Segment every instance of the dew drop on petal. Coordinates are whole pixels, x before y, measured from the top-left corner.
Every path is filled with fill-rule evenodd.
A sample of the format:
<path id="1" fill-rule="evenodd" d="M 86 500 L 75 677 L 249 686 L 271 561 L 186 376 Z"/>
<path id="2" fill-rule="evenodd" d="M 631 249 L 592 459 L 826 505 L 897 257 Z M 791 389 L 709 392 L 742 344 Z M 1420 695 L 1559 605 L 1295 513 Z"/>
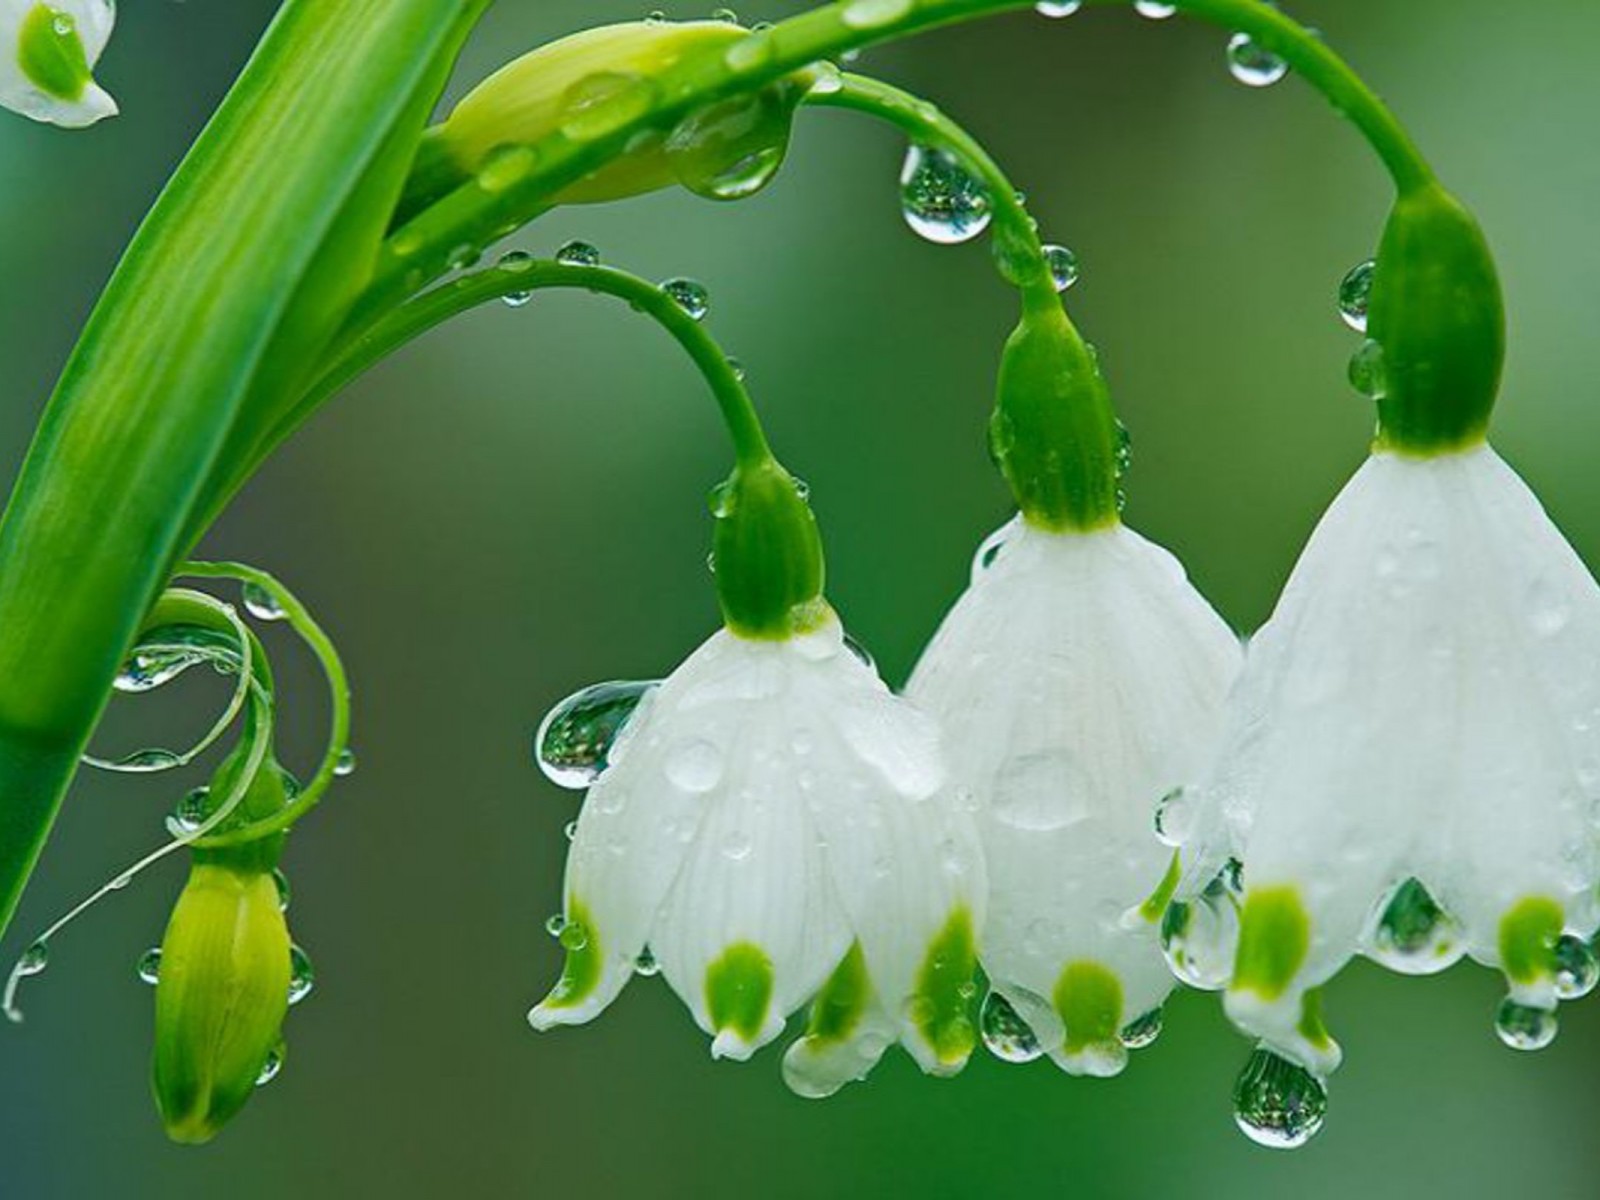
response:
<path id="1" fill-rule="evenodd" d="M 601 262 L 601 253 L 593 244 L 580 240 L 573 240 L 565 243 L 556 251 L 555 260 L 562 265 L 590 267 L 599 266 Z"/>
<path id="2" fill-rule="evenodd" d="M 1231 974 L 1239 924 L 1237 902 L 1229 889 L 1218 878 L 1199 896 L 1187 901 L 1173 901 L 1163 914 L 1160 931 L 1161 948 L 1171 970 L 1183 982 L 1202 990 L 1216 990 L 1226 985 Z"/>
<path id="3" fill-rule="evenodd" d="M 742 861 L 750 856 L 753 848 L 753 842 L 750 835 L 740 830 L 729 831 L 723 840 L 720 849 L 723 856 L 731 861 Z"/>
<path id="4" fill-rule="evenodd" d="M 1128 1024 L 1120 1031 L 1119 1038 L 1123 1046 L 1129 1049 L 1142 1049 L 1154 1043 L 1162 1032 L 1163 1024 L 1163 1009 L 1159 1006 L 1143 1014 Z"/>
<path id="5" fill-rule="evenodd" d="M 294 1006 L 311 994 L 315 984 L 315 970 L 311 959 L 299 945 L 291 945 L 290 953 L 291 973 L 288 989 L 288 1003 Z"/>
<path id="6" fill-rule="evenodd" d="M 1387 900 L 1371 936 L 1368 956 L 1387 968 L 1403 974 L 1420 975 L 1441 971 L 1456 962 L 1464 951 L 1465 941 L 1457 924 L 1437 904 L 1421 882 L 1412 877 L 1399 885 Z"/>
<path id="7" fill-rule="evenodd" d="M 157 985 L 159 978 L 159 972 L 162 954 L 161 947 L 152 947 L 142 954 L 137 963 L 136 972 L 139 980 L 150 985 Z"/>
<path id="8" fill-rule="evenodd" d="M 1195 806 L 1186 796 L 1184 788 L 1180 787 L 1167 793 L 1157 805 L 1154 816 L 1154 824 L 1157 837 L 1168 846 L 1177 847 L 1183 844 L 1189 836 L 1194 822 Z"/>
<path id="9" fill-rule="evenodd" d="M 702 320 L 708 314 L 710 303 L 709 294 L 706 288 L 697 281 L 687 278 L 677 277 L 664 281 L 660 286 L 662 291 L 689 316 L 696 321 Z"/>
<path id="10" fill-rule="evenodd" d="M 657 681 L 616 681 L 592 685 L 568 696 L 550 710 L 534 737 L 535 757 L 545 776 L 561 787 L 578 790 L 591 786 L 608 764 L 608 754 L 644 697 L 657 686 Z"/>
<path id="11" fill-rule="evenodd" d="M 1311 1072 L 1264 1047 L 1257 1047 L 1237 1081 L 1234 1091 L 1234 1114 L 1237 1125 L 1245 1135 L 1258 1144 L 1270 1148 L 1291 1149 L 1303 1146 L 1322 1128 L 1326 1117 L 1327 1093 L 1325 1085 Z"/>
<path id="12" fill-rule="evenodd" d="M 575 819 L 566 823 L 563 829 L 563 835 L 568 842 L 575 840 L 578 827 L 578 823 Z"/>
<path id="13" fill-rule="evenodd" d="M 643 977 L 652 977 L 660 973 L 660 966 L 649 946 L 644 946 L 634 961 L 633 968 L 636 974 Z"/>
<path id="14" fill-rule="evenodd" d="M 1056 292 L 1063 292 L 1069 289 L 1078 281 L 1080 274 L 1079 264 L 1075 253 L 1067 247 L 1057 244 L 1050 244 L 1043 248 L 1045 258 Z"/>
<path id="15" fill-rule="evenodd" d="M 558 936 L 559 943 L 565 950 L 574 952 L 582 950 L 588 946 L 588 939 L 587 932 L 582 922 L 578 921 L 564 922 Z"/>
<path id="16" fill-rule="evenodd" d="M 552 914 L 545 920 L 544 927 L 549 936 L 559 939 L 567 924 L 564 914 L 558 912 Z"/>
<path id="17" fill-rule="evenodd" d="M 1232 35 L 1227 47 L 1227 59 L 1230 72 L 1236 80 L 1248 86 L 1260 88 L 1270 86 L 1282 80 L 1288 74 L 1288 64 L 1282 57 L 1264 48 L 1249 35 L 1243 32 Z"/>
<path id="18" fill-rule="evenodd" d="M 1367 329 L 1370 295 L 1376 271 L 1376 260 L 1367 260 L 1352 268 L 1344 277 L 1338 289 L 1338 311 L 1345 324 L 1357 332 L 1365 333 Z"/>
<path id="19" fill-rule="evenodd" d="M 1542 1009 L 1520 1003 L 1508 996 L 1498 1008 L 1495 1018 L 1495 1029 L 1501 1041 L 1509 1048 L 1528 1051 L 1543 1049 L 1553 1043 L 1558 1031 L 1558 1020 L 1554 1009 Z"/>
<path id="20" fill-rule="evenodd" d="M 1576 999 L 1588 995 L 1600 981 L 1600 961 L 1587 941 L 1571 935 L 1564 935 L 1557 940 L 1553 952 L 1555 960 L 1555 984 L 1557 995 L 1564 1000 Z"/>
<path id="21" fill-rule="evenodd" d="M 989 225 L 992 213 L 992 200 L 982 185 L 955 156 L 943 150 L 914 143 L 908 150 L 900 177 L 902 213 L 911 229 L 926 240 L 940 244 L 955 244 L 968 241 L 980 235 Z"/>
<path id="22" fill-rule="evenodd" d="M 876 672 L 877 666 L 875 659 L 862 643 L 847 632 L 843 636 L 843 644 L 845 648 L 853 657 L 870 671 Z"/>
<path id="23" fill-rule="evenodd" d="M 705 793 L 715 788 L 722 778 L 724 767 L 724 754 L 714 743 L 702 738 L 690 738 L 673 745 L 669 750 L 665 761 L 664 770 L 669 782 L 683 791 L 691 793 Z"/>
<path id="24" fill-rule="evenodd" d="M 1035 10 L 1040 14 L 1049 18 L 1060 18 L 1070 16 L 1080 11 L 1083 5 L 1083 0 L 1040 0 L 1035 5 Z"/>

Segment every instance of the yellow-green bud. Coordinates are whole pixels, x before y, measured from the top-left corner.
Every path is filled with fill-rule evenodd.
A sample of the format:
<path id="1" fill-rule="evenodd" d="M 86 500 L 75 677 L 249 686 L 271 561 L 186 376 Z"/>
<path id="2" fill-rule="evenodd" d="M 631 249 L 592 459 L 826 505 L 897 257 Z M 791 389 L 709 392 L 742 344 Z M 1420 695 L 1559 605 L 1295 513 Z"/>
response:
<path id="1" fill-rule="evenodd" d="M 170 1138 L 181 1143 L 207 1142 L 247 1102 L 279 1040 L 287 1007 L 291 972 L 290 938 L 271 871 L 203 860 L 195 864 L 172 915 L 162 946 L 157 989 L 153 1085 L 158 1108 Z"/>

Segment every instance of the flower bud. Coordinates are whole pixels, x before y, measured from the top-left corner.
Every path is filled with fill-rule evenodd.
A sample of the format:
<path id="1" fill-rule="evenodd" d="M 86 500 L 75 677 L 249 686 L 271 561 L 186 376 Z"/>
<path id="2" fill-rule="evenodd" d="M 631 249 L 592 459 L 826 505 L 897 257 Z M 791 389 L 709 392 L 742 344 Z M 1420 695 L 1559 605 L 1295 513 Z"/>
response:
<path id="1" fill-rule="evenodd" d="M 271 871 L 198 858 L 172 915 L 162 946 L 156 997 L 156 1031 L 153 1078 L 156 1102 L 170 1138 L 181 1143 L 207 1142 L 245 1104 L 279 1042 L 291 977 L 290 938 Z"/>
<path id="2" fill-rule="evenodd" d="M 744 637 L 778 639 L 812 630 L 828 613 L 822 597 L 824 568 L 821 539 L 802 484 L 771 458 L 755 464 L 742 464 L 713 492 L 711 504 L 715 516 L 714 557 L 718 595 L 728 628 Z"/>
<path id="3" fill-rule="evenodd" d="M 1118 517 L 1118 433 L 1116 420 L 1092 350 L 1083 342 L 1058 304 L 1030 306 L 1005 345 L 999 375 L 997 400 L 990 427 L 991 450 L 1027 521 L 1040 528 L 1089 530 L 1115 523 Z"/>

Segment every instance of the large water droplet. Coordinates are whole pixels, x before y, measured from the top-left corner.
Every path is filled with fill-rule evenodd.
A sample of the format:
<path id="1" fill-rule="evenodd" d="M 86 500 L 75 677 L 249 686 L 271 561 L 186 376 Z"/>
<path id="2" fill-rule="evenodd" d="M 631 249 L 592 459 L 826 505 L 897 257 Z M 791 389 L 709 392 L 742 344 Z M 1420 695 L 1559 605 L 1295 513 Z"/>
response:
<path id="1" fill-rule="evenodd" d="M 172 828 L 182 834 L 192 834 L 201 827 L 211 812 L 211 797 L 210 788 L 206 786 L 198 786 L 187 793 L 175 806 L 169 822 Z"/>
<path id="2" fill-rule="evenodd" d="M 1600 962 L 1591 946 L 1583 939 L 1570 935 L 1564 935 L 1557 940 L 1553 952 L 1555 963 L 1555 984 L 1557 995 L 1564 1000 L 1576 999 L 1588 995 L 1600 981 Z"/>
<path id="3" fill-rule="evenodd" d="M 708 290 L 696 280 L 680 277 L 665 280 L 660 286 L 662 291 L 680 308 L 695 321 L 701 320 L 708 314 L 710 302 Z"/>
<path id="4" fill-rule="evenodd" d="M 1368 260 L 1352 268 L 1342 279 L 1338 292 L 1338 311 L 1344 322 L 1355 331 L 1365 333 L 1367 329 L 1370 295 L 1376 271 L 1376 260 Z"/>
<path id="5" fill-rule="evenodd" d="M 287 615 L 276 595 L 266 587 L 253 582 L 247 582 L 242 585 L 241 591 L 243 604 L 247 612 L 258 620 L 269 621 L 283 620 Z"/>
<path id="6" fill-rule="evenodd" d="M 654 104 L 657 93 L 656 85 L 648 77 L 624 72 L 602 71 L 581 79 L 566 91 L 561 102 L 561 134 L 575 141 L 587 141 L 601 138 L 646 115 Z"/>
<path id="7" fill-rule="evenodd" d="M 1374 400 L 1381 400 L 1388 394 L 1384 353 L 1382 346 L 1377 341 L 1367 340 L 1351 359 L 1348 374 L 1350 383 L 1360 394 Z"/>
<path id="8" fill-rule="evenodd" d="M 1165 3 L 1154 0 L 1136 0 L 1134 7 L 1138 14 L 1149 19 L 1160 20 L 1168 18 L 1175 14 L 1178 6 L 1173 3 Z"/>
<path id="9" fill-rule="evenodd" d="M 1288 64 L 1283 58 L 1263 47 L 1249 35 L 1241 32 L 1233 35 L 1228 44 L 1227 59 L 1230 72 L 1236 80 L 1252 87 L 1266 87 L 1281 81 L 1288 72 Z"/>
<path id="10" fill-rule="evenodd" d="M 1172 901 L 1163 915 L 1160 932 L 1161 945 L 1170 968 L 1180 980 L 1202 990 L 1216 990 L 1226 985 L 1231 974 L 1239 923 L 1237 901 L 1220 876 L 1200 896 L 1188 901 Z"/>
<path id="11" fill-rule="evenodd" d="M 992 200 L 982 185 L 955 156 L 943 150 L 914 143 L 908 150 L 900 178 L 902 210 L 906 222 L 917 234 L 930 241 L 941 244 L 955 244 L 965 242 L 981 234 L 991 221 Z"/>
<path id="12" fill-rule="evenodd" d="M 555 260 L 562 265 L 592 267 L 601 265 L 601 254 L 597 247 L 590 243 L 580 240 L 573 240 L 565 243 L 556 251 Z"/>
<path id="13" fill-rule="evenodd" d="M 878 28 L 898 20 L 910 13 L 914 6 L 914 0 L 851 0 L 840 14 L 841 22 L 849 28 L 860 29 Z"/>
<path id="14" fill-rule="evenodd" d="M 1067 247 L 1055 243 L 1043 247 L 1044 256 L 1057 292 L 1064 292 L 1075 284 L 1080 276 L 1079 264 L 1075 253 Z"/>
<path id="15" fill-rule="evenodd" d="M 288 1003 L 294 1006 L 311 994 L 315 984 L 315 970 L 311 959 L 299 945 L 291 945 L 290 953 L 291 975 L 288 990 Z"/>
<path id="16" fill-rule="evenodd" d="M 1124 1047 L 1131 1049 L 1139 1049 L 1146 1048 L 1157 1040 L 1163 1028 L 1163 1010 L 1159 1006 L 1143 1014 L 1127 1025 L 1120 1031 L 1119 1038 Z"/>
<path id="17" fill-rule="evenodd" d="M 277 1077 L 281 1070 L 285 1056 L 285 1050 L 282 1042 L 269 1051 L 256 1081 L 256 1086 L 260 1087 L 269 1083 Z"/>
<path id="18" fill-rule="evenodd" d="M 666 158 L 679 182 L 695 194 L 714 200 L 735 200 L 750 196 L 770 182 L 782 164 L 789 143 L 796 92 L 790 84 L 781 84 L 722 100 L 691 112 L 675 127 L 665 143 Z M 739 51 L 752 56 L 763 46 L 769 58 L 774 45 L 769 38 L 757 36 L 735 45 L 728 53 Z M 761 61 L 752 61 L 750 68 L 762 65 Z"/>
<path id="19" fill-rule="evenodd" d="M 16 964 L 15 973 L 20 977 L 28 977 L 38 975 L 46 969 L 49 963 L 49 946 L 45 940 L 41 939 L 31 944 L 23 953 Z"/>
<path id="20" fill-rule="evenodd" d="M 1083 0 L 1040 0 L 1035 5 L 1035 10 L 1041 15 L 1051 18 L 1059 18 L 1069 16 L 1078 12 L 1083 7 Z"/>
<path id="21" fill-rule="evenodd" d="M 643 947 L 634 962 L 634 972 L 643 977 L 652 977 L 660 973 L 660 966 L 649 946 Z"/>
<path id="22" fill-rule="evenodd" d="M 1174 847 L 1181 846 L 1189 836 L 1195 819 L 1195 805 L 1186 797 L 1184 789 L 1180 787 L 1168 792 L 1157 805 L 1154 816 L 1155 835 L 1165 844 Z"/>
<path id="23" fill-rule="evenodd" d="M 692 793 L 702 793 L 710 791 L 720 782 L 724 767 L 724 754 L 714 743 L 702 738 L 692 738 L 679 742 L 669 750 L 664 767 L 668 781 L 681 790 Z"/>
<path id="24" fill-rule="evenodd" d="M 1445 969 L 1459 959 L 1465 948 L 1458 926 L 1437 904 L 1420 881 L 1412 877 L 1398 886 L 1385 905 L 1372 934 L 1368 957 L 1397 972 L 1414 975 L 1430 974 Z"/>
<path id="25" fill-rule="evenodd" d="M 1041 1057 L 1043 1050 L 1034 1032 L 1013 1006 L 999 991 L 990 990 L 983 1003 L 980 1015 L 980 1029 L 984 1044 L 994 1056 L 1008 1063 L 1028 1063 Z"/>
<path id="26" fill-rule="evenodd" d="M 1496 1031 L 1502 1043 L 1513 1049 L 1529 1051 L 1545 1048 L 1553 1042 L 1558 1032 L 1558 1019 L 1554 1010 L 1537 1008 L 1519 1003 L 1508 996 L 1498 1008 L 1495 1018 Z"/>
<path id="27" fill-rule="evenodd" d="M 1263 1047 L 1255 1050 L 1235 1085 L 1234 1096 L 1235 1120 L 1241 1131 L 1255 1143 L 1271 1148 L 1291 1149 L 1303 1146 L 1323 1127 L 1327 1108 L 1327 1092 L 1324 1084 L 1308 1070 Z"/>
<path id="28" fill-rule="evenodd" d="M 588 944 L 588 938 L 586 929 L 582 922 L 577 921 L 564 922 L 557 938 L 563 949 L 572 952 L 580 951 L 586 948 Z"/>
<path id="29" fill-rule="evenodd" d="M 606 767 L 608 752 L 645 695 L 657 685 L 657 681 L 615 681 L 593 685 L 568 696 L 548 712 L 534 738 L 536 760 L 547 778 L 561 787 L 580 790 L 589 787 Z"/>
<path id="30" fill-rule="evenodd" d="M 162 952 L 161 947 L 152 947 L 142 954 L 138 961 L 136 968 L 137 977 L 143 982 L 150 985 L 156 985 L 159 980 L 159 974 Z"/>

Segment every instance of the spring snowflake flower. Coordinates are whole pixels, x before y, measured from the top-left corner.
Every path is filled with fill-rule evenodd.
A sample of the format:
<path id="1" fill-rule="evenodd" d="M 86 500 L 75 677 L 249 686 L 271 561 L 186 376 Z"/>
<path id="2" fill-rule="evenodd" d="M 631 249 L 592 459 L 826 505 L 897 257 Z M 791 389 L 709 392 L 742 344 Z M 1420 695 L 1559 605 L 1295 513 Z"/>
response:
<path id="1" fill-rule="evenodd" d="M 1017 518 L 983 545 L 974 562 L 971 586 L 950 613 L 917 667 L 907 693 L 944 727 L 958 785 L 976 801 L 992 885 L 983 961 L 994 991 L 985 1007 L 985 1040 L 1004 1058 L 1030 1058 L 1044 1051 L 1074 1074 L 1109 1075 L 1123 1069 L 1127 1046 L 1144 1045 L 1159 1031 L 1159 1009 L 1173 984 L 1157 943 L 1163 897 L 1158 893 L 1173 855 L 1151 829 L 1157 802 L 1201 772 L 1219 727 L 1223 701 L 1241 659 L 1239 641 L 1192 586 L 1172 555 L 1118 523 L 1090 532 L 1043 530 Z"/>
<path id="2" fill-rule="evenodd" d="M 85 127 L 118 112 L 116 102 L 93 79 L 92 72 L 111 34 L 115 18 L 114 2 L 107 0 L 0 0 L 0 105 L 37 120 L 71 128 Z"/>
<path id="3" fill-rule="evenodd" d="M 1507 1044 L 1533 1049 L 1554 1037 L 1556 1001 L 1593 988 L 1597 969 L 1586 941 L 1600 924 L 1596 823 L 1600 813 L 1600 589 L 1520 478 L 1484 443 L 1427 458 L 1377 451 L 1353 478 L 1318 525 L 1270 620 L 1255 639 L 1229 711 L 1217 773 L 1205 788 L 1185 857 L 1185 892 L 1192 893 L 1231 855 L 1243 860 L 1246 874 L 1236 957 L 1226 999 L 1231 1018 L 1273 1051 L 1321 1076 L 1339 1064 L 1339 1050 L 1319 1021 L 1316 990 L 1358 952 L 1407 974 L 1440 971 L 1463 954 L 1505 973 L 1511 991 L 1496 1020 Z"/>
<path id="4" fill-rule="evenodd" d="M 743 1060 L 779 1035 L 788 1014 L 814 998 L 809 1028 L 784 1058 L 785 1079 L 801 1094 L 824 1096 L 865 1073 L 897 1037 L 929 1073 L 948 1074 L 960 1069 L 977 1038 L 968 1014 L 985 890 L 980 854 L 970 817 L 950 803 L 934 723 L 890 693 L 870 666 L 848 648 L 837 620 L 829 612 L 812 631 L 769 641 L 720 630 L 643 700 L 612 747 L 579 815 L 567 867 L 564 974 L 552 992 L 528 1014 L 535 1029 L 586 1022 L 604 1009 L 638 970 L 661 972 L 712 1039 L 712 1055 Z"/>

